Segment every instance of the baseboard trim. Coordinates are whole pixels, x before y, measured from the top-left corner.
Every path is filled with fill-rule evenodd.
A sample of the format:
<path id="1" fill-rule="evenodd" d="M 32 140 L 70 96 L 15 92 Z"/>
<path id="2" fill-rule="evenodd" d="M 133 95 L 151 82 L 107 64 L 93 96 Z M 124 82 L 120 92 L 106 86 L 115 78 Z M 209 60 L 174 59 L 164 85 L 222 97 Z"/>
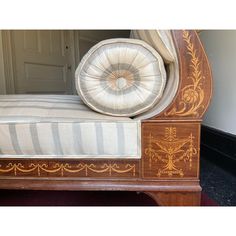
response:
<path id="1" fill-rule="evenodd" d="M 202 125 L 201 130 L 201 156 L 220 166 L 228 171 L 235 173 L 236 163 L 236 136 L 210 127 Z"/>

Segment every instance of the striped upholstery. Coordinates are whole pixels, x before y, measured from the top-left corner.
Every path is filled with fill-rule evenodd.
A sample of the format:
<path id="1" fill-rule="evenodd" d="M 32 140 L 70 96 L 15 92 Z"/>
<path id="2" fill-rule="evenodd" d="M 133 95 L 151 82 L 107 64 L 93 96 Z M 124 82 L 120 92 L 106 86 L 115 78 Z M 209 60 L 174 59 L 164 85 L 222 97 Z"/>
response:
<path id="1" fill-rule="evenodd" d="M 154 48 L 160 54 L 164 61 L 167 73 L 167 82 L 162 96 L 158 102 L 152 108 L 134 118 L 138 120 L 150 118 L 159 114 L 168 107 L 173 100 L 176 94 L 178 88 L 179 82 L 179 68 L 178 59 L 175 47 L 172 36 L 170 30 L 132 30 L 130 37 L 144 41 Z"/>
<path id="2" fill-rule="evenodd" d="M 165 62 L 173 62 L 175 58 L 174 59 L 173 50 L 171 44 L 172 38 L 169 30 L 132 30 L 131 33 L 131 38 L 140 39 L 141 39 L 150 45 L 160 53 L 160 54 L 163 58 Z"/>
<path id="3" fill-rule="evenodd" d="M 78 158 L 103 158 L 107 157 L 112 158 L 140 158 L 140 122 L 127 118 L 107 116 L 94 112 L 83 103 L 78 96 L 68 95 L 1 95 L 0 100 L 0 157 L 14 156 L 21 157 L 27 157 L 37 155 L 45 158 L 55 156 L 67 157 L 72 156 Z"/>
<path id="4" fill-rule="evenodd" d="M 82 60 L 76 71 L 76 81 L 77 91 L 85 103 L 92 109 L 101 113 L 116 116 L 123 116 L 130 117 L 145 112 L 155 105 L 161 99 L 165 86 L 166 78 L 166 74 L 162 58 L 153 48 L 143 41 L 134 39 L 108 39 L 110 40 L 105 40 L 92 47 Z"/>

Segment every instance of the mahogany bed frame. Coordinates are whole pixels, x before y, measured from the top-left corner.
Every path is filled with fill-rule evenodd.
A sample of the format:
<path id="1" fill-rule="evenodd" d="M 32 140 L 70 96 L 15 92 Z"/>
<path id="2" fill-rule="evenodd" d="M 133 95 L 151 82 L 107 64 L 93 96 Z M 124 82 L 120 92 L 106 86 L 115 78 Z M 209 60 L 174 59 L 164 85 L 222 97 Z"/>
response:
<path id="1" fill-rule="evenodd" d="M 172 33 L 179 60 L 180 80 L 178 91 L 173 101 L 161 114 L 146 120 L 142 120 L 141 131 L 142 155 L 141 159 L 87 159 L 56 158 L 50 159 L 28 158 L 29 159 L 3 158 L 0 159 L 0 189 L 20 189 L 43 190 L 115 190 L 144 192 L 155 200 L 158 205 L 165 206 L 173 206 L 200 205 L 201 188 L 199 182 L 200 142 L 200 127 L 203 115 L 208 107 L 212 93 L 212 78 L 209 64 L 204 50 L 196 32 L 191 30 L 174 30 Z"/>

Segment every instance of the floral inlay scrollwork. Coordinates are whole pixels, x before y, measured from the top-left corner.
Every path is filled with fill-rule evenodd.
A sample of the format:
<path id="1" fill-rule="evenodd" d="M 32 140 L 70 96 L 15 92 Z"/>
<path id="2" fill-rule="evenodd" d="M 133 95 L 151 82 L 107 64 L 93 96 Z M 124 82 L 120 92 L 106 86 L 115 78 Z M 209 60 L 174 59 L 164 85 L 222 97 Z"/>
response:
<path id="1" fill-rule="evenodd" d="M 187 53 L 191 58 L 190 62 L 190 66 L 191 74 L 187 77 L 189 81 L 189 84 L 184 87 L 181 91 L 180 94 L 180 98 L 179 107 L 173 107 L 170 111 L 166 112 L 165 113 L 166 116 L 174 116 L 172 115 L 179 116 L 195 116 L 195 117 L 199 116 L 199 109 L 204 109 L 204 106 L 205 107 L 203 103 L 204 99 L 204 94 L 203 85 L 202 83 L 205 78 L 201 70 L 201 61 L 192 41 L 189 31 L 184 30 L 183 33 L 183 39 L 186 43 Z"/>
<path id="2" fill-rule="evenodd" d="M 1 164 L 0 167 L 0 173 L 8 173 L 12 172 L 16 176 L 20 173 L 31 173 L 36 171 L 37 172 L 37 176 L 41 176 L 42 172 L 51 173 L 59 173 L 63 177 L 65 173 L 78 173 L 83 171 L 83 172 L 86 177 L 89 176 L 89 173 L 108 173 L 109 176 L 112 176 L 113 173 L 120 174 L 124 173 L 128 173 L 130 172 L 134 177 L 136 173 L 135 166 L 135 164 L 127 164 L 124 166 L 120 166 L 119 164 L 113 163 L 114 164 L 109 163 L 105 163 L 98 166 L 98 165 L 94 164 L 80 163 L 76 165 L 72 165 L 68 163 L 56 163 L 52 165 L 45 164 L 40 164 L 30 163 L 26 165 L 25 165 L 21 163 L 20 162 L 16 163 L 9 162 L 4 168 Z"/>

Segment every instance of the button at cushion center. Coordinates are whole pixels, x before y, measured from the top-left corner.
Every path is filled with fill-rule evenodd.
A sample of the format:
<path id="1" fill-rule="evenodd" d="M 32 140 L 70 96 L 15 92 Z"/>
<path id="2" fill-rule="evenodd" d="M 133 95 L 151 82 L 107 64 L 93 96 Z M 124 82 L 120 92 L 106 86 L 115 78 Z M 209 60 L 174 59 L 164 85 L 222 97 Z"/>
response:
<path id="1" fill-rule="evenodd" d="M 118 89 L 122 89 L 126 87 L 127 85 L 127 81 L 124 77 L 120 77 L 115 81 L 117 82 L 115 82 Z"/>

